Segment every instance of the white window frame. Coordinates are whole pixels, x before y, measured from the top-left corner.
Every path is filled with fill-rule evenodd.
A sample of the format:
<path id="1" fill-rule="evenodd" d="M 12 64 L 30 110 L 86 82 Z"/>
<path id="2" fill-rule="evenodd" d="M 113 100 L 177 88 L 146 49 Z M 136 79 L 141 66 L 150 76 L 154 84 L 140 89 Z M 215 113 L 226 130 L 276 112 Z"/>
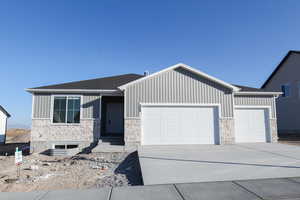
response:
<path id="1" fill-rule="evenodd" d="M 66 126 L 70 125 L 74 126 L 75 125 L 79 125 L 81 124 L 82 116 L 82 102 L 83 98 L 82 96 L 84 95 L 78 95 L 64 94 L 60 94 L 58 95 L 51 95 L 51 115 L 50 113 L 51 119 L 51 124 L 54 125 L 68 125 Z M 80 98 L 80 118 L 79 123 L 67 123 L 67 108 L 66 111 L 66 122 L 64 123 L 55 123 L 53 122 L 54 108 L 54 101 L 55 97 L 66 97 L 67 99 L 71 97 L 72 98 Z M 66 109 L 68 105 L 68 101 L 66 101 Z"/>
<path id="2" fill-rule="evenodd" d="M 283 92 L 284 96 L 281 96 L 284 98 L 292 96 L 291 95 L 291 84 L 289 83 L 285 83 L 287 84 L 283 84 L 281 87 L 283 86 L 284 87 L 284 91 Z M 288 91 L 287 93 L 286 90 L 288 87 Z M 287 94 L 288 93 L 288 96 Z"/>

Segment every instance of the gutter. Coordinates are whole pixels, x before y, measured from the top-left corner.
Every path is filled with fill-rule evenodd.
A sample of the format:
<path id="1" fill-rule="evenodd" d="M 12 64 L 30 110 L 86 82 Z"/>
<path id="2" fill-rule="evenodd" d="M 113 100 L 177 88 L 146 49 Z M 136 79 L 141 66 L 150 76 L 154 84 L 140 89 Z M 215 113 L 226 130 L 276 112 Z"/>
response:
<path id="1" fill-rule="evenodd" d="M 279 96 L 284 93 L 280 92 L 234 92 L 234 95 L 270 95 L 278 97 Z"/>

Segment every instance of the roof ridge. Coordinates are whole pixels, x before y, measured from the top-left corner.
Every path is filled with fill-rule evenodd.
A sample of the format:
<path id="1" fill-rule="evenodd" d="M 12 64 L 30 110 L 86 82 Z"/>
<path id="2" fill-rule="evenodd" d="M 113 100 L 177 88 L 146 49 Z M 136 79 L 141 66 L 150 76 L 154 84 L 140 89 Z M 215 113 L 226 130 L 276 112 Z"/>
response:
<path id="1" fill-rule="evenodd" d="M 273 77 L 284 63 L 292 53 L 295 53 L 300 54 L 300 51 L 296 50 L 289 50 L 287 54 L 283 57 L 279 63 L 275 68 L 272 73 L 271 73 L 267 79 L 263 84 L 261 87 L 263 89 Z"/>

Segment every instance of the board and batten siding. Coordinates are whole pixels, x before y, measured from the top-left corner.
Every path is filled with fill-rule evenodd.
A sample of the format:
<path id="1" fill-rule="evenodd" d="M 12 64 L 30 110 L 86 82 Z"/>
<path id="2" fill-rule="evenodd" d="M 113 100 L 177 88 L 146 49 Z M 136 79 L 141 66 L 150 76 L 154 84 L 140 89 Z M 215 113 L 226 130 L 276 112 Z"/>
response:
<path id="1" fill-rule="evenodd" d="M 51 100 L 51 94 L 34 94 L 33 99 L 33 118 L 39 119 L 43 119 L 50 118 Z"/>
<path id="2" fill-rule="evenodd" d="M 231 90 L 205 78 L 181 68 L 175 68 L 177 69 L 170 70 L 128 86 L 125 90 L 125 118 L 135 118 L 140 117 L 140 103 L 178 103 L 187 104 L 185 103 L 194 104 L 221 104 L 221 117 L 228 118 L 233 117 L 233 98 Z"/>
<path id="3" fill-rule="evenodd" d="M 247 105 L 252 106 L 270 106 L 271 108 L 271 112 L 272 118 L 276 118 L 276 115 L 275 100 L 273 96 L 252 96 L 246 95 L 244 96 L 236 96 L 234 97 L 234 101 L 236 106 L 243 106 Z"/>
<path id="4" fill-rule="evenodd" d="M 51 94 L 34 94 L 33 97 L 33 118 L 36 119 L 50 119 L 51 117 L 51 105 L 52 103 L 51 98 Z M 81 108 L 82 114 L 82 118 L 99 118 L 100 108 L 100 95 L 83 95 L 82 98 L 82 110 Z"/>

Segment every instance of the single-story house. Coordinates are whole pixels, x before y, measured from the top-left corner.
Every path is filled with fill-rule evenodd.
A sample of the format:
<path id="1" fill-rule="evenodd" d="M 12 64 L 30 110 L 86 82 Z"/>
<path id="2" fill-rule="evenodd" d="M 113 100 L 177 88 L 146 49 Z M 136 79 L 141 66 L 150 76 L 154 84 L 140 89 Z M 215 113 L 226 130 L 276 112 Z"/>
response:
<path id="1" fill-rule="evenodd" d="M 149 75 L 129 74 L 33 88 L 27 89 L 33 96 L 31 141 L 32 151 L 41 151 L 53 147 L 58 144 L 71 145 L 78 144 L 80 148 L 84 148 L 107 137 L 115 137 L 122 138 L 126 147 L 135 147 L 141 145 L 204 144 L 229 144 L 245 142 L 277 142 L 277 128 L 275 104 L 275 100 L 282 92 L 271 91 L 230 84 L 184 64 L 180 63 Z"/>
<path id="2" fill-rule="evenodd" d="M 277 66 L 262 86 L 261 88 L 265 90 L 280 90 L 284 93 L 276 100 L 277 109 L 278 129 L 278 133 L 283 135 L 290 134 L 295 134 L 300 135 L 300 115 L 299 117 L 300 109 L 300 55 L 300 51 L 289 51 Z"/>
<path id="3" fill-rule="evenodd" d="M 6 140 L 7 122 L 7 120 L 10 116 L 10 115 L 0 104 L 0 144 L 4 144 Z"/>

